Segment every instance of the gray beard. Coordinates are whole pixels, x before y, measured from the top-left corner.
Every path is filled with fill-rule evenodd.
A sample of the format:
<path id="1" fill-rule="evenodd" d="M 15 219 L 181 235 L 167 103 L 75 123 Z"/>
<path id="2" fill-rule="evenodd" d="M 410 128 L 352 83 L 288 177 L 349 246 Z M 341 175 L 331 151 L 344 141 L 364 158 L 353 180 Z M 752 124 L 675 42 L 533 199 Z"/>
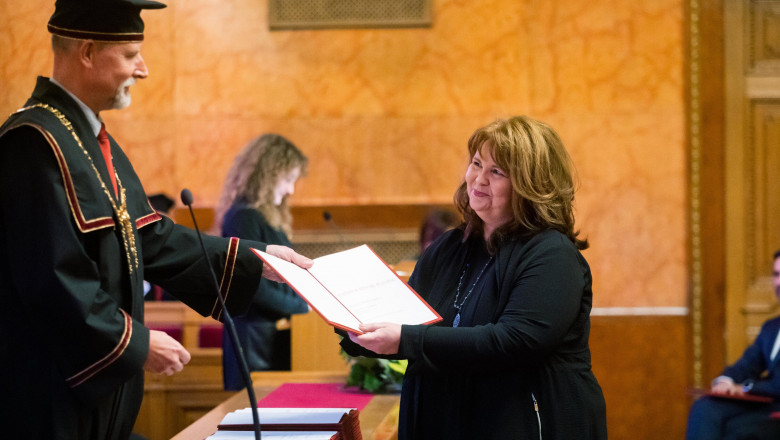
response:
<path id="1" fill-rule="evenodd" d="M 125 89 L 135 84 L 136 81 L 135 78 L 130 78 L 126 81 L 118 88 L 114 98 L 112 108 L 119 110 L 123 109 L 129 106 L 131 102 L 131 96 L 128 90 L 126 93 Z"/>

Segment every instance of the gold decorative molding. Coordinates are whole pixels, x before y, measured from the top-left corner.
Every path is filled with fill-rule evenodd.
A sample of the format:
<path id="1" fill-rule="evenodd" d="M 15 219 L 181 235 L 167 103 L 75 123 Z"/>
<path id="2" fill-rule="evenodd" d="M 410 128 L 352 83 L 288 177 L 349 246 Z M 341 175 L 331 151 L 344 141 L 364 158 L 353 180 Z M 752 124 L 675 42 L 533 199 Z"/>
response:
<path id="1" fill-rule="evenodd" d="M 702 266 L 701 225 L 701 117 L 700 90 L 700 71 L 701 67 L 699 22 L 701 14 L 700 3 L 696 0 L 691 0 L 689 4 L 689 81 L 690 85 L 689 104 L 690 180 L 690 194 L 691 278 L 691 294 L 692 298 L 691 311 L 692 318 L 693 386 L 699 389 L 703 383 L 702 363 L 703 353 L 702 322 Z"/>
<path id="2" fill-rule="evenodd" d="M 268 4 L 268 21 L 270 30 L 295 30 L 335 28 L 386 28 L 409 27 L 430 27 L 432 23 L 432 0 L 373 0 L 369 2 L 364 0 L 270 0 Z"/>

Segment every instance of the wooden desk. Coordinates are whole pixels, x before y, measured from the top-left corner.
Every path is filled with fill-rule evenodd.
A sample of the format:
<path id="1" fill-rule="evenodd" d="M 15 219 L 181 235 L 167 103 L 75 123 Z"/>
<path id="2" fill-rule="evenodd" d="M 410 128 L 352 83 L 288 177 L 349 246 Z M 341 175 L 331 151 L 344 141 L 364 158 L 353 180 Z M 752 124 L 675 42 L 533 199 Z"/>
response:
<path id="1" fill-rule="evenodd" d="M 350 367 L 347 362 L 340 354 L 339 336 L 334 332 L 334 328 L 325 322 L 313 309 L 310 313 L 291 315 L 291 371 L 333 371 L 342 372 L 346 375 L 349 371 Z"/>
<path id="2" fill-rule="evenodd" d="M 363 440 L 397 440 L 397 426 L 400 395 L 375 395 L 369 403 L 360 413 L 360 421 Z M 241 391 L 236 393 L 172 438 L 172 440 L 203 440 L 214 433 L 218 424 L 228 412 L 248 407 L 249 401 L 246 391 Z M 331 372 L 254 372 L 252 376 L 256 397 L 258 402 L 283 383 L 296 382 L 302 383 L 307 382 L 345 382 L 345 376 L 341 374 L 335 374 Z"/>

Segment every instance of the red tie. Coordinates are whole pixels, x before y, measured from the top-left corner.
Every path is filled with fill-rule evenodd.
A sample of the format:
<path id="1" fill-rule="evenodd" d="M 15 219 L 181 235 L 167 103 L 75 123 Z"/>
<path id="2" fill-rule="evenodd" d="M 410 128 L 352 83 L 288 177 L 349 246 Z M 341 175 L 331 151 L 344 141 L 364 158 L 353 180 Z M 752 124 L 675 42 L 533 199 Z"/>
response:
<path id="1" fill-rule="evenodd" d="M 101 127 L 97 137 L 108 171 L 114 190 L 115 197 L 118 194 L 116 178 L 113 166 L 110 148 L 110 144 L 105 126 L 105 124 L 101 124 Z"/>

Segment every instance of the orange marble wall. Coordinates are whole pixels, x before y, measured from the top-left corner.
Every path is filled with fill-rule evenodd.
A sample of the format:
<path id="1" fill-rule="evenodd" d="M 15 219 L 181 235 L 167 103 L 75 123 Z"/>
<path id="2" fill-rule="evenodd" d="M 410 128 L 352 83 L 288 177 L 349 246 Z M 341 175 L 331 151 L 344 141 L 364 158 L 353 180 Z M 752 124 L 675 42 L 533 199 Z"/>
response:
<path id="1" fill-rule="evenodd" d="M 131 108 L 104 114 L 110 132 L 123 145 L 150 193 L 163 191 L 176 196 L 182 187 L 191 188 L 200 206 L 213 205 L 233 156 L 248 140 L 265 131 L 281 132 L 299 145 L 311 159 L 310 173 L 299 184 L 293 202 L 300 206 L 369 204 L 447 203 L 465 168 L 465 141 L 475 128 L 503 115 L 527 114 L 551 123 L 561 134 L 579 169 L 578 223 L 593 245 L 585 254 L 595 272 L 596 306 L 686 306 L 686 206 L 683 0 L 636 1 L 632 0 L 435 0 L 432 28 L 293 31 L 268 32 L 266 0 L 170 0 L 168 9 L 144 12 L 147 29 L 143 51 L 151 76 L 134 88 Z M 34 75 L 50 75 L 49 37 L 45 28 L 54 0 L 4 0 L 0 5 L 0 114 L 7 114 L 22 105 L 34 83 Z"/>

